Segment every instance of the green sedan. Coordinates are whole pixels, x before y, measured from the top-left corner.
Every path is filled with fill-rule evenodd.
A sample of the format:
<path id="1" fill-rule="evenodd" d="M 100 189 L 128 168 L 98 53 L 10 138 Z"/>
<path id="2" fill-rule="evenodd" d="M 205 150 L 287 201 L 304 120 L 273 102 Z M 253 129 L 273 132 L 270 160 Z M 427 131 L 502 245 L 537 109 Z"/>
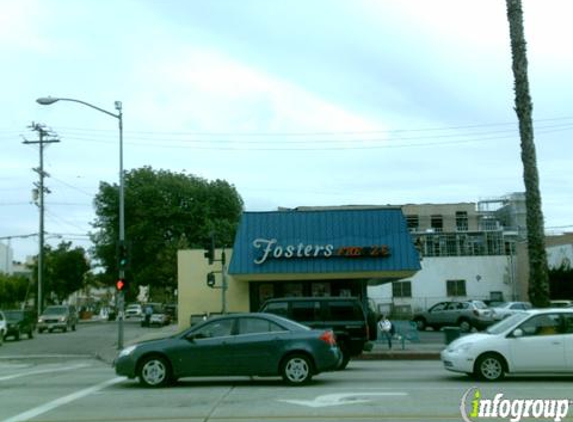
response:
<path id="1" fill-rule="evenodd" d="M 143 386 L 154 387 L 167 386 L 180 378 L 202 376 L 281 376 L 286 383 L 293 385 L 301 385 L 309 383 L 313 376 L 322 372 L 336 370 L 343 359 L 340 350 L 337 346 L 332 329 L 314 330 L 293 321 L 272 314 L 254 313 L 228 315 L 212 318 L 171 337 L 140 343 L 124 348 L 114 361 L 115 370 L 118 375 L 125 376 L 132 379 L 138 377 Z"/>

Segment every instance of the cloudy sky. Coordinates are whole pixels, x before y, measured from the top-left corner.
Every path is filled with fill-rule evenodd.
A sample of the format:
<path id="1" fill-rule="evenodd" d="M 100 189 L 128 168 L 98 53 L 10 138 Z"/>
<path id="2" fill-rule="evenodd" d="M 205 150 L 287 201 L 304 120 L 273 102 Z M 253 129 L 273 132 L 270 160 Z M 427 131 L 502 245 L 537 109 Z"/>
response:
<path id="1" fill-rule="evenodd" d="M 38 232 L 38 211 L 30 194 L 39 176 L 31 170 L 39 164 L 38 146 L 22 144 L 38 137 L 29 127 L 32 122 L 46 124 L 62 141 L 45 147 L 45 169 L 48 173 L 45 228 L 50 244 L 69 239 L 84 247 L 94 218 L 92 202 L 100 181 L 117 183 L 119 164 L 117 119 L 76 103 L 60 102 L 47 107 L 36 104 L 36 98 L 48 95 L 82 100 L 113 112 L 116 99 L 124 104 L 124 169 L 146 166 L 193 174 L 209 179 L 225 179 L 236 186 L 249 211 L 272 210 L 279 206 L 474 202 L 524 190 L 517 121 L 513 108 L 513 83 L 505 0 L 229 0 L 205 1 L 175 0 L 0 0 L 0 37 L 2 94 L 0 128 L 0 240 L 9 243 L 17 260 L 37 252 L 37 237 L 20 238 Z M 572 27 L 573 3 L 569 0 L 523 0 L 540 183 L 547 230 L 573 230 L 573 183 L 571 178 L 573 119 L 573 70 Z"/>

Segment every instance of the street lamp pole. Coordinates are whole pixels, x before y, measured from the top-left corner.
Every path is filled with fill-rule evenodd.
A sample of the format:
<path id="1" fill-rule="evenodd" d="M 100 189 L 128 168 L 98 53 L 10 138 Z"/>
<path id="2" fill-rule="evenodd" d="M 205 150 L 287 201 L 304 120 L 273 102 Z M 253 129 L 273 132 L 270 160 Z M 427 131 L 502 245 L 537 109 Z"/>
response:
<path id="1" fill-rule="evenodd" d="M 117 114 L 80 100 L 68 98 L 50 97 L 41 97 L 35 101 L 42 105 L 50 105 L 58 101 L 65 101 L 78 103 L 118 119 L 119 129 L 119 220 L 119 246 L 125 246 L 125 218 L 124 195 L 124 182 L 123 159 L 123 119 L 122 104 L 119 100 L 114 103 Z M 124 312 L 124 292 L 122 290 L 118 292 L 118 349 L 123 349 L 124 326 L 123 328 Z M 124 280 L 125 276 L 124 268 L 119 267 L 119 278 Z"/>

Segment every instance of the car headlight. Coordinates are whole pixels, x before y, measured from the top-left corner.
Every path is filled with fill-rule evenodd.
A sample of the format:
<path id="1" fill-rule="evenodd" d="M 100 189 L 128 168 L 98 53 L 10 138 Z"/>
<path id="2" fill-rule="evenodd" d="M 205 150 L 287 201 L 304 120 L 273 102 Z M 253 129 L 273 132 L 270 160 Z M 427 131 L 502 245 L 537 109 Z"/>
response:
<path id="1" fill-rule="evenodd" d="M 137 347 L 136 345 L 132 345 L 121 350 L 118 356 L 118 357 L 122 358 L 121 357 L 129 356 Z"/>
<path id="2" fill-rule="evenodd" d="M 450 348 L 450 351 L 454 353 L 467 353 L 471 348 L 473 344 L 471 343 L 463 343 L 459 345 L 454 345 L 454 347 Z"/>

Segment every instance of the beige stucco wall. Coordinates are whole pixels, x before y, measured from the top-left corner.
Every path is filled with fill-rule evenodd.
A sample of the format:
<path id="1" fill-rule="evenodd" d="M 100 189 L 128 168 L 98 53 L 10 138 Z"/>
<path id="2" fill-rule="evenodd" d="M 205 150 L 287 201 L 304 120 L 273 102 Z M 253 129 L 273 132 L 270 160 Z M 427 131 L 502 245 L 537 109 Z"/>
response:
<path id="1" fill-rule="evenodd" d="M 206 283 L 207 274 L 211 271 L 221 271 L 221 263 L 216 261 L 210 266 L 204 256 L 204 250 L 178 250 L 178 329 L 189 328 L 191 315 L 210 313 L 222 313 L 222 289 L 208 287 Z M 249 308 L 249 298 L 248 283 L 244 281 L 238 281 L 227 275 L 228 288 L 226 294 L 227 312 L 247 312 Z M 232 251 L 226 250 L 226 261 L 228 266 L 231 259 Z M 221 287 L 221 273 L 216 273 L 216 285 Z M 216 259 L 220 259 L 221 250 L 216 250 Z"/>

